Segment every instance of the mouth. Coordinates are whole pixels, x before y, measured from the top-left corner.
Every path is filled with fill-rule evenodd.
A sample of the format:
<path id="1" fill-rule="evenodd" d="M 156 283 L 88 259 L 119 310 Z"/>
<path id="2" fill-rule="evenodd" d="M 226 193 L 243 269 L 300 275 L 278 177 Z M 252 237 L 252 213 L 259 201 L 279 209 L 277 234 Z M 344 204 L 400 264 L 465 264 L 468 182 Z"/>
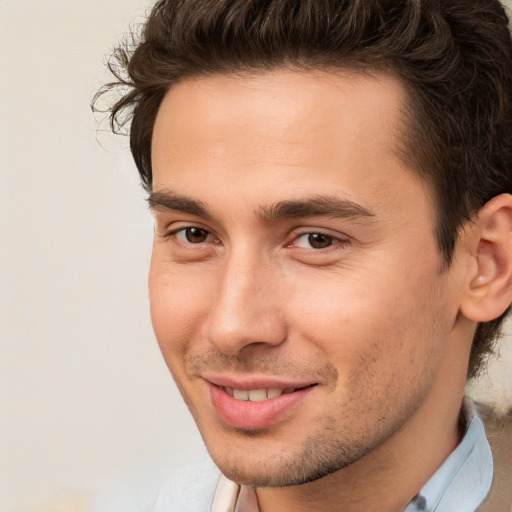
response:
<path id="1" fill-rule="evenodd" d="M 316 386 L 318 384 L 313 384 L 301 387 L 275 388 L 249 389 L 249 390 L 232 388 L 227 386 L 221 387 L 223 391 L 236 400 L 239 400 L 255 402 L 262 402 L 285 394 L 289 394 L 310 387 Z"/>
<path id="2" fill-rule="evenodd" d="M 251 383 L 217 382 L 206 379 L 210 397 L 210 402 L 217 417 L 223 423 L 241 430 L 247 430 L 264 429 L 281 422 L 292 416 L 295 411 L 299 410 L 309 394 L 317 387 L 319 383 L 291 385 L 288 383 L 281 387 L 278 383 L 271 383 L 265 387 L 262 383 Z"/>

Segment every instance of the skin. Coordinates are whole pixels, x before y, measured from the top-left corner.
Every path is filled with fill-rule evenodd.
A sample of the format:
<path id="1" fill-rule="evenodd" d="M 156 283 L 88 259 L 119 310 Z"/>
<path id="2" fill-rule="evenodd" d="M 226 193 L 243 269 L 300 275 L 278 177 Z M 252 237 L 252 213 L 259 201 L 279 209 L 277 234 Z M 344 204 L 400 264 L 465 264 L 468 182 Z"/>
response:
<path id="1" fill-rule="evenodd" d="M 210 76 L 185 80 L 169 89 L 158 113 L 153 136 L 153 203 L 155 235 L 149 282 L 152 322 L 162 353 L 196 421 L 212 458 L 226 476 L 240 483 L 256 486 L 261 512 L 315 510 L 356 512 L 365 510 L 402 511 L 460 440 L 458 424 L 471 342 L 478 315 L 465 315 L 468 293 L 480 269 L 476 256 L 481 229 L 468 227 L 459 238 L 452 266 L 444 270 L 434 235 L 435 216 L 427 185 L 399 158 L 400 114 L 406 100 L 402 86 L 392 78 L 376 75 L 308 73 L 278 70 L 259 74 Z M 302 379 L 316 383 L 301 403 L 268 427 L 256 429 L 233 428 L 220 418 L 212 404 L 205 379 L 213 374 L 233 379 L 261 378 Z M 338 216 L 309 211 L 276 215 L 275 205 L 287 201 L 307 201 L 313 199 L 345 201 Z M 322 233 L 325 247 L 311 247 L 311 233 Z M 187 227 L 200 230 L 189 242 Z"/>

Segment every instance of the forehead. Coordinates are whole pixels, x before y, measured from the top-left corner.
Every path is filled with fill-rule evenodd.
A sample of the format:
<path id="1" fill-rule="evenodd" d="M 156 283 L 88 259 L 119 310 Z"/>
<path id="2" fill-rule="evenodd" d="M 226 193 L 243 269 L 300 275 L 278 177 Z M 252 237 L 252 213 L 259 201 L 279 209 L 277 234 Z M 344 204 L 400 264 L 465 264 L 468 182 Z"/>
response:
<path id="1" fill-rule="evenodd" d="M 273 202 L 309 194 L 319 195 L 341 193 L 348 199 L 365 204 L 364 194 L 385 196 L 396 189 L 397 182 L 418 178 L 398 157 L 401 116 L 406 99 L 404 88 L 397 80 L 383 75 L 370 75 L 346 71 L 335 74 L 323 72 L 308 73 L 286 70 L 278 70 L 256 74 L 236 75 L 216 75 L 185 80 L 171 87 L 164 99 L 158 113 L 153 134 L 152 155 L 154 190 L 171 189 L 191 197 L 200 193 L 204 202 L 226 201 L 233 202 L 233 191 Z"/>
<path id="2" fill-rule="evenodd" d="M 315 145 L 322 149 L 335 138 L 335 147 L 342 148 L 357 142 L 358 136 L 365 133 L 372 136 L 373 145 L 384 144 L 390 148 L 395 145 L 400 115 L 405 97 L 404 89 L 398 81 L 383 75 L 367 75 L 347 71 L 336 74 L 321 72 L 308 73 L 286 70 L 276 70 L 257 74 L 233 75 L 218 75 L 188 79 L 172 86 L 165 97 L 157 115 L 153 137 L 153 153 L 158 164 L 160 154 L 154 150 L 163 136 L 166 145 L 175 143 L 176 150 L 182 140 L 192 136 L 198 140 L 205 138 L 211 148 L 222 143 L 228 137 L 235 137 L 241 150 L 257 152 L 264 143 L 267 151 L 258 155 L 264 158 L 274 146 L 269 139 L 286 144 Z"/>

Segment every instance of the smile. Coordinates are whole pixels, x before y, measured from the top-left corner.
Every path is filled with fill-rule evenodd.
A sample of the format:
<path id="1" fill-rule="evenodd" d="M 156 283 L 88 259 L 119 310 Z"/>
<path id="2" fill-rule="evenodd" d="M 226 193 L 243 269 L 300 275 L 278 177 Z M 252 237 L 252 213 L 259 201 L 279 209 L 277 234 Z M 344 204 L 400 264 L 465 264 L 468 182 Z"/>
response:
<path id="1" fill-rule="evenodd" d="M 223 423 L 242 430 L 250 430 L 267 428 L 289 418 L 301 409 L 301 405 L 310 393 L 317 387 L 318 383 L 293 386 L 288 385 L 281 387 L 276 386 L 277 382 L 265 387 L 257 383 L 254 387 L 245 382 L 242 389 L 233 382 L 231 386 L 226 383 L 213 383 L 207 379 L 207 385 L 209 392 L 211 405 L 215 414 Z"/>
<path id="2" fill-rule="evenodd" d="M 262 389 L 246 390 L 238 389 L 227 387 L 223 387 L 223 390 L 230 396 L 237 400 L 241 400 L 255 402 L 260 402 L 281 396 L 281 395 L 294 392 L 297 388 L 287 388 L 283 389 L 277 388 Z"/>

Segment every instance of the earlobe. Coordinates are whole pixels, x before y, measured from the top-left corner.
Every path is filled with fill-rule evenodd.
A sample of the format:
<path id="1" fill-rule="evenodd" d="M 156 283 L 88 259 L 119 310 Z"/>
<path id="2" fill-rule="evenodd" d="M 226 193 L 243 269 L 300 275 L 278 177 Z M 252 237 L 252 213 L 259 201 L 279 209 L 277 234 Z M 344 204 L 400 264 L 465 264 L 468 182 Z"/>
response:
<path id="1" fill-rule="evenodd" d="M 461 305 L 461 312 L 468 318 L 476 322 L 487 322 L 500 316 L 508 307 L 512 301 L 512 194 L 503 194 L 494 198 L 483 206 L 474 220 L 473 239 L 471 243 L 474 263 L 469 281 L 467 292 Z"/>

